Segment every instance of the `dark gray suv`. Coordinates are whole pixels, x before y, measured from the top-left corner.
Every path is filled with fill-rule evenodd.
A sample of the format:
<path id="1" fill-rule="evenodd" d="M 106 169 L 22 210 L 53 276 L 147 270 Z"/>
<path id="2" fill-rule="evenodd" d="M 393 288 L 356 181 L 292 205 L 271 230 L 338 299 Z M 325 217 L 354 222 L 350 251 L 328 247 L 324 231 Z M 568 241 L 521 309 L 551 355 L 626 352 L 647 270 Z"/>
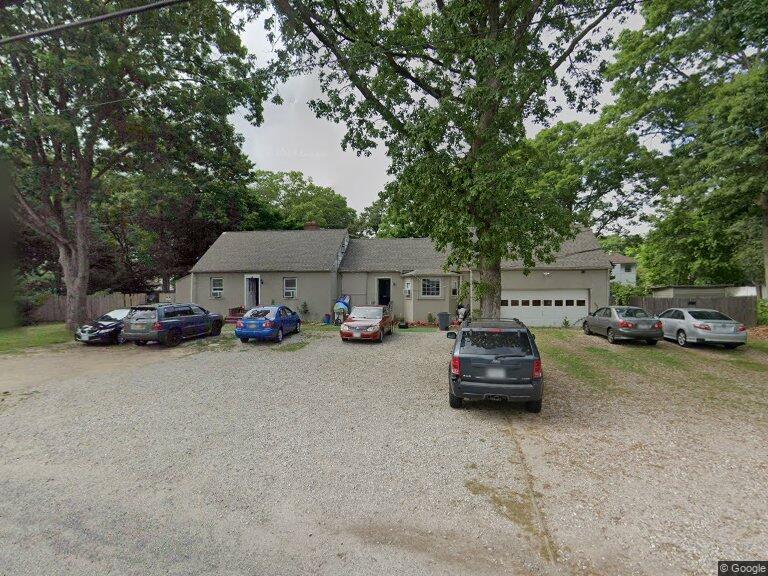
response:
<path id="1" fill-rule="evenodd" d="M 132 307 L 124 320 L 122 336 L 127 341 L 132 341 L 138 345 L 144 345 L 152 340 L 170 347 L 178 345 L 183 339 L 201 336 L 218 336 L 221 332 L 224 321 L 222 316 L 208 311 L 194 304 L 166 304 L 151 304 Z"/>
<path id="2" fill-rule="evenodd" d="M 541 411 L 543 391 L 543 379 L 541 357 L 535 343 L 535 337 L 524 323 L 517 320 L 477 320 L 467 322 L 456 332 L 448 332 L 447 337 L 456 340 L 449 369 L 449 403 L 452 408 L 461 408 L 464 399 L 483 399 L 525 402 L 527 411 L 537 413 Z"/>

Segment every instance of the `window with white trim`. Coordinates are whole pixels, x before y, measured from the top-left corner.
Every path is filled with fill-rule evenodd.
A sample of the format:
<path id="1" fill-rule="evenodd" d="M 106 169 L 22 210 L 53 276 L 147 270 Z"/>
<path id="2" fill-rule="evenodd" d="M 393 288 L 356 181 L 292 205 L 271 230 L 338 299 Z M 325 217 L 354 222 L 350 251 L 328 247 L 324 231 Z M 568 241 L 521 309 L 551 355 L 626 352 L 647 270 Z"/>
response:
<path id="1" fill-rule="evenodd" d="M 283 279 L 284 299 L 292 299 L 296 298 L 297 292 L 297 277 L 284 277 Z"/>
<path id="2" fill-rule="evenodd" d="M 440 278 L 423 278 L 421 281 L 421 297 L 431 298 L 429 297 L 435 298 L 440 297 L 442 293 L 441 282 Z"/>
<path id="3" fill-rule="evenodd" d="M 458 279 L 452 279 L 451 282 L 451 294 L 453 297 L 457 297 L 459 292 L 459 284 Z"/>
<path id="4" fill-rule="evenodd" d="M 221 298 L 223 295 L 223 278 L 217 277 L 219 278 L 212 277 L 210 280 L 210 294 L 211 298 Z"/>

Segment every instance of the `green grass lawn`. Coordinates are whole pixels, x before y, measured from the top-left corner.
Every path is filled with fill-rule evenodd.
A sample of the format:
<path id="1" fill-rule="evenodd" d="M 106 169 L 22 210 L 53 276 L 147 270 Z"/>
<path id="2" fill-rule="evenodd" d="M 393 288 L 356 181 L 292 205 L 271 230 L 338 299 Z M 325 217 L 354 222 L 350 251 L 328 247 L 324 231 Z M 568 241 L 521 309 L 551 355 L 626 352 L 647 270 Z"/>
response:
<path id="1" fill-rule="evenodd" d="M 73 337 L 71 333 L 67 330 L 64 323 L 52 323 L 6 329 L 0 330 L 0 353 L 6 353 L 17 352 L 24 349 L 62 343 L 71 341 Z"/>

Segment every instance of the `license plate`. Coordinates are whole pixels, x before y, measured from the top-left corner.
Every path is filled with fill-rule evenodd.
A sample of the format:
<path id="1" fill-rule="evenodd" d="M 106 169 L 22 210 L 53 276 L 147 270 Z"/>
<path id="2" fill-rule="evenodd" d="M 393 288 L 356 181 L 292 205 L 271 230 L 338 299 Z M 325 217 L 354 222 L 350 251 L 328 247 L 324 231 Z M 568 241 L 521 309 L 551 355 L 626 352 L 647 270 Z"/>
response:
<path id="1" fill-rule="evenodd" d="M 133 330 L 141 330 L 143 329 L 143 325 L 138 323 L 134 323 L 130 325 Z"/>
<path id="2" fill-rule="evenodd" d="M 353 331 L 352 333 L 352 337 L 355 338 L 360 338 L 361 336 L 361 332 L 359 331 Z"/>
<path id="3" fill-rule="evenodd" d="M 642 329 L 646 329 L 650 328 L 650 323 L 646 322 L 640 322 L 638 325 L 638 327 Z"/>
<path id="4" fill-rule="evenodd" d="M 506 373 L 504 368 L 497 368 L 487 368 L 486 373 L 487 377 L 491 378 L 500 379 L 505 377 Z"/>

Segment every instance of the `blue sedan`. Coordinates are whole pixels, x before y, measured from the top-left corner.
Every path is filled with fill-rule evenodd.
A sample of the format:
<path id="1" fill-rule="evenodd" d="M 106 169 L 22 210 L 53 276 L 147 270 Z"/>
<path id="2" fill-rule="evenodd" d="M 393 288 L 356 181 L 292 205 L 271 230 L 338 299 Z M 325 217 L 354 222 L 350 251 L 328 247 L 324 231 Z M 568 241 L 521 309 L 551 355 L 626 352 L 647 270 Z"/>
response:
<path id="1" fill-rule="evenodd" d="M 300 332 L 301 320 L 298 314 L 286 306 L 263 306 L 250 309 L 236 325 L 235 334 L 243 343 L 247 343 L 250 339 L 261 340 L 269 340 L 281 342 L 284 336 L 293 332 Z"/>

